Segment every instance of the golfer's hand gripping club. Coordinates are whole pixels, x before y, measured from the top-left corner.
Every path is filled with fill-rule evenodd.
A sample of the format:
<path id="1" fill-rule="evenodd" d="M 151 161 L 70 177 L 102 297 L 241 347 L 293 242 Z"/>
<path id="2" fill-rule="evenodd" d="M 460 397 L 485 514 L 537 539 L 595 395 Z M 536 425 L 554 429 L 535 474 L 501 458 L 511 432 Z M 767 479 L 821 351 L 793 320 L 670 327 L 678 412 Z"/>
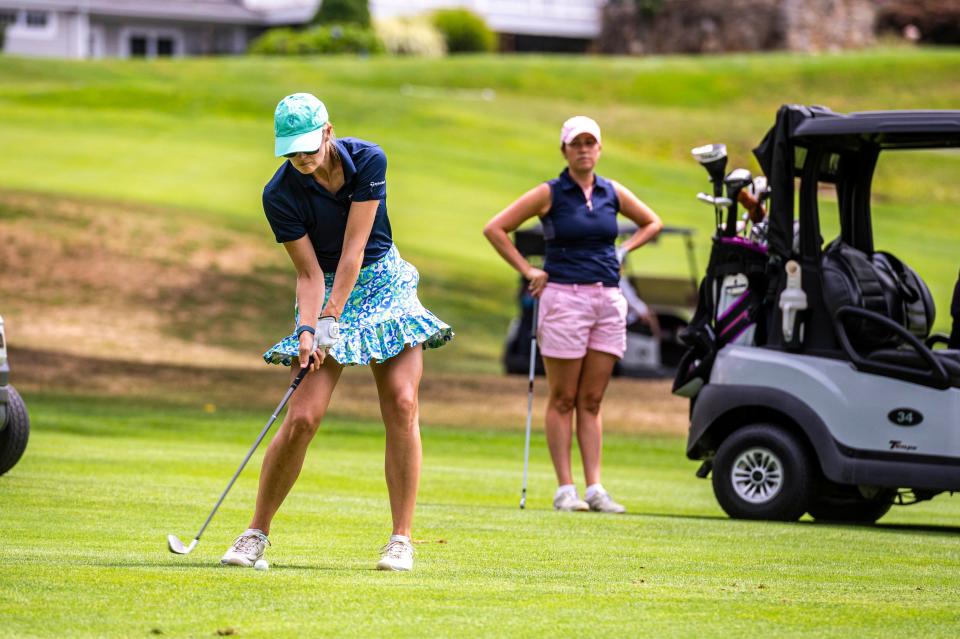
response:
<path id="1" fill-rule="evenodd" d="M 299 360 L 302 367 L 318 370 L 330 349 L 339 341 L 339 324 L 336 318 L 330 315 L 319 318 L 316 328 L 305 326 L 300 327 L 297 334 L 300 340 L 299 351 Z"/>
<path id="2" fill-rule="evenodd" d="M 338 320 L 332 316 L 323 316 L 318 321 L 314 343 L 314 352 L 318 351 L 322 349 L 325 354 L 339 341 L 340 334 Z"/>

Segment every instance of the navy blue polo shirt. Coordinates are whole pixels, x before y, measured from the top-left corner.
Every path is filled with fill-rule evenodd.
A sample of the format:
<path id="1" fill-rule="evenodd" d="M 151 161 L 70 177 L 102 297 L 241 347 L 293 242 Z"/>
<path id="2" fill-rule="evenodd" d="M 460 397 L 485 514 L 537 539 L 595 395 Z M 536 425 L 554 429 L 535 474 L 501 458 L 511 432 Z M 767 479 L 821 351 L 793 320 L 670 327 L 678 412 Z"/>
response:
<path id="1" fill-rule="evenodd" d="M 569 170 L 565 169 L 558 177 L 548 182 L 551 190 L 551 208 L 541 219 L 546 244 L 544 270 L 548 273 L 550 282 L 565 284 L 590 284 L 599 282 L 615 288 L 619 283 L 619 266 L 615 250 L 615 241 L 618 233 L 617 220 L 620 204 L 613 183 L 597 174 L 589 203 L 585 197 L 582 189 L 569 175 Z"/>
<path id="2" fill-rule="evenodd" d="M 341 160 L 345 180 L 342 188 L 336 193 L 329 192 L 310 175 L 301 174 L 287 160 L 283 163 L 265 187 L 263 193 L 263 208 L 278 243 L 296 240 L 307 234 L 313 245 L 321 269 L 325 272 L 335 272 L 342 250 L 349 208 L 352 202 L 379 200 L 375 220 L 364 251 L 363 267 L 383 258 L 392 246 L 392 233 L 386 206 L 386 156 L 380 147 L 374 143 L 354 138 L 342 138 L 335 141 Z"/>

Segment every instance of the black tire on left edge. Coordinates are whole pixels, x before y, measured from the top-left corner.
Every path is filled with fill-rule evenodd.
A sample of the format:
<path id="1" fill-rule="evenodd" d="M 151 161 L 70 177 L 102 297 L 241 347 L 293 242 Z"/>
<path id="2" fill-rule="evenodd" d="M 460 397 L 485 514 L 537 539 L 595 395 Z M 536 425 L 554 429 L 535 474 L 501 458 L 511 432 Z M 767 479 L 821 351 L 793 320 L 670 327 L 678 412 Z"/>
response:
<path id="1" fill-rule="evenodd" d="M 791 432 L 780 426 L 769 424 L 751 424 L 734 431 L 720 446 L 713 462 L 712 481 L 716 498 L 723 510 L 732 518 L 762 520 L 795 521 L 807 511 L 815 476 L 810 456 L 802 442 Z"/>
<path id="2" fill-rule="evenodd" d="M 7 425 L 0 433 L 0 476 L 10 470 L 20 459 L 26 448 L 29 435 L 29 418 L 25 404 L 16 390 L 12 385 L 8 387 Z"/>

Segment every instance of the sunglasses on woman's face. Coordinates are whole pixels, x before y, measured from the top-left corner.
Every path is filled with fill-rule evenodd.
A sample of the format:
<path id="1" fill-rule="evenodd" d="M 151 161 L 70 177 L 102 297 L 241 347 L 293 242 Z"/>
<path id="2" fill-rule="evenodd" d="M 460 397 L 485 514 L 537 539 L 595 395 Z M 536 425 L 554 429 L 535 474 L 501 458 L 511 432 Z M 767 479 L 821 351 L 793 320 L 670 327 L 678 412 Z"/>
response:
<path id="1" fill-rule="evenodd" d="M 303 155 L 307 155 L 311 156 L 317 154 L 321 148 L 318 148 L 312 151 L 294 152 L 285 154 L 284 153 L 282 157 L 290 159 L 302 154 Z"/>

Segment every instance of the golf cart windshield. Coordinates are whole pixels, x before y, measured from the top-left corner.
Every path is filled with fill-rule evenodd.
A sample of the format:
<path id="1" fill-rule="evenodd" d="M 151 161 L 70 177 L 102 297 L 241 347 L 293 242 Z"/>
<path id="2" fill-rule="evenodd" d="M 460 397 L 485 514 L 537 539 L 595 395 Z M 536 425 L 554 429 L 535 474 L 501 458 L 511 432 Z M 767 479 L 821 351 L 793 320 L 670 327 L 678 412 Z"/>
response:
<path id="1" fill-rule="evenodd" d="M 841 114 L 822 107 L 786 105 L 779 110 L 776 121 L 754 153 L 770 182 L 773 191 L 768 235 L 770 252 L 775 259 L 787 260 L 793 253 L 795 178 L 800 178 L 801 255 L 819 254 L 819 231 L 817 209 L 817 186 L 820 181 L 836 185 L 841 217 L 841 228 L 844 241 L 862 250 L 872 251 L 872 232 L 870 224 L 870 189 L 879 151 L 887 149 L 916 149 L 960 147 L 960 111 L 884 111 Z"/>

